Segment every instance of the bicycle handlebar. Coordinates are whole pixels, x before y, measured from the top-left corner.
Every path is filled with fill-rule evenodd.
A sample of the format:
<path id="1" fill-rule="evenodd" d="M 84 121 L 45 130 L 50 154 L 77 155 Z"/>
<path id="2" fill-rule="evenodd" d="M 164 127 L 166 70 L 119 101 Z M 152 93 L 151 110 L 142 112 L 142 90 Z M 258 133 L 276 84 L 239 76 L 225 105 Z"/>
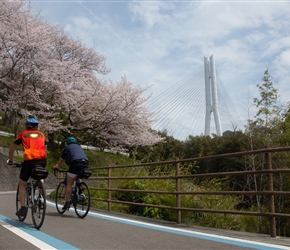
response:
<path id="1" fill-rule="evenodd" d="M 61 172 L 68 172 L 68 170 L 55 169 L 54 171 Z"/>
<path id="2" fill-rule="evenodd" d="M 54 169 L 53 172 L 54 172 L 54 176 L 58 176 L 56 174 L 56 172 L 66 172 L 64 173 L 68 172 L 68 170 Z"/>

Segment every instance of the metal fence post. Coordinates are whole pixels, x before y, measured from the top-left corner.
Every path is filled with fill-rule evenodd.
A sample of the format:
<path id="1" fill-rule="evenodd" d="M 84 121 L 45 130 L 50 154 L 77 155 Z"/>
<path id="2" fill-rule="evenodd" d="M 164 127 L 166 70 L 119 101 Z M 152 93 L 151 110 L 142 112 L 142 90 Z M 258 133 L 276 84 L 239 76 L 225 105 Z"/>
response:
<path id="1" fill-rule="evenodd" d="M 177 223 L 181 223 L 181 210 L 179 208 L 181 207 L 181 203 L 180 194 L 178 193 L 176 195 L 176 205 L 177 209 L 176 213 L 177 217 Z M 179 179 L 180 171 L 180 164 L 178 161 L 176 164 L 176 192 L 178 192 L 180 191 L 180 177 Z"/>
<path id="2" fill-rule="evenodd" d="M 111 176 L 111 168 L 108 168 L 108 178 L 109 176 L 108 181 L 108 211 L 111 211 L 111 197 L 112 199 L 111 194 L 111 181 L 112 183 Z"/>
<path id="3" fill-rule="evenodd" d="M 270 233 L 271 237 L 276 237 L 276 220 L 275 216 L 271 216 L 269 217 L 270 221 Z M 275 207 L 274 196 L 275 195 L 271 194 L 269 196 L 269 212 L 271 213 L 275 213 Z M 266 153 L 265 154 L 266 167 L 268 170 L 272 170 L 272 166 L 271 153 L 268 152 Z M 273 192 L 274 191 L 273 184 L 273 175 L 274 174 L 270 173 L 268 175 L 267 185 L 268 183 L 268 190 L 269 192 Z"/>

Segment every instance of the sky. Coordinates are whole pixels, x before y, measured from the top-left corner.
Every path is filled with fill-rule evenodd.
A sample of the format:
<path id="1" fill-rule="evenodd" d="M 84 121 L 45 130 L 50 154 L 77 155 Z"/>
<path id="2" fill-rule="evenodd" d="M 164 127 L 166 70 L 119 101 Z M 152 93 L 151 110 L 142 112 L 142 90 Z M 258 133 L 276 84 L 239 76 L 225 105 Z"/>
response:
<path id="1" fill-rule="evenodd" d="M 106 77 L 111 80 L 118 82 L 123 75 L 135 86 L 150 87 L 147 92 L 153 99 L 179 83 L 183 79 L 199 68 L 203 67 L 205 57 L 214 55 L 217 72 L 227 93 L 227 97 L 235 108 L 234 120 L 239 122 L 239 129 L 243 129 L 247 119 L 252 118 L 254 114 L 252 110 L 253 97 L 259 97 L 257 85 L 263 83 L 262 79 L 264 71 L 268 69 L 275 87 L 279 90 L 281 104 L 288 104 L 290 93 L 290 1 L 185 1 L 181 0 L 175 1 L 137 1 L 108 0 L 104 1 L 93 0 L 89 1 L 42 1 L 30 0 L 31 5 L 34 11 L 40 13 L 44 20 L 54 25 L 59 25 L 70 35 L 74 38 L 79 39 L 88 47 L 92 47 L 107 58 L 106 65 L 112 70 Z M 223 131 L 233 129 L 229 127 L 223 127 Z"/>

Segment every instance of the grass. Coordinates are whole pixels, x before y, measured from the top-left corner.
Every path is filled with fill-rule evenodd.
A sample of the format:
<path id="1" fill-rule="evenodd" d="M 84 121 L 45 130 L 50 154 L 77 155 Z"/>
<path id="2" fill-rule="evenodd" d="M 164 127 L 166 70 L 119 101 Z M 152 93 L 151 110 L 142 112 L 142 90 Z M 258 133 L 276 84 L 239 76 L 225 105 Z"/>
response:
<path id="1" fill-rule="evenodd" d="M 132 164 L 134 163 L 132 159 L 128 157 L 118 154 L 104 152 L 100 151 L 90 150 L 85 150 L 86 155 L 89 159 L 90 164 L 90 168 L 94 168 L 107 166 L 122 165 Z M 61 154 L 62 150 L 62 148 L 58 148 L 50 149 L 48 147 L 47 158 L 47 162 L 48 170 L 54 165 L 56 164 Z M 0 136 L 0 147 L 9 148 L 12 144 L 14 140 L 14 138 L 12 137 Z M 18 148 L 18 150 L 22 150 L 21 144 Z M 21 161 L 21 157 L 20 159 L 16 159 Z"/>
<path id="2" fill-rule="evenodd" d="M 8 148 L 10 147 L 14 140 L 14 139 L 15 138 L 11 137 L 0 136 L 0 147 Z"/>

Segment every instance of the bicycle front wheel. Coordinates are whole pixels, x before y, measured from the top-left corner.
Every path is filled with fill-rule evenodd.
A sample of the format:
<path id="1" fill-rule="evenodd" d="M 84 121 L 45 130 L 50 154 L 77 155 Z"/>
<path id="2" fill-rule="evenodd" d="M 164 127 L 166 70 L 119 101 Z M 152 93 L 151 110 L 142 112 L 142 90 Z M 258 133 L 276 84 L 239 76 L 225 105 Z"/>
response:
<path id="1" fill-rule="evenodd" d="M 17 188 L 16 199 L 16 213 L 21 207 L 21 205 L 19 197 L 19 184 Z M 27 215 L 27 213 L 23 216 L 21 216 L 17 215 L 17 216 L 20 221 L 24 221 Z M 25 199 L 25 204 L 27 207 L 28 209 L 28 195 L 26 192 Z"/>
<path id="2" fill-rule="evenodd" d="M 56 190 L 55 200 L 56 206 L 57 211 L 61 214 L 62 214 L 67 210 L 62 210 L 62 208 L 64 205 L 66 201 L 66 186 L 64 182 L 63 181 L 59 183 Z"/>
<path id="3" fill-rule="evenodd" d="M 73 203 L 76 214 L 79 218 L 85 218 L 88 213 L 90 209 L 91 201 L 90 190 L 86 183 L 84 182 L 82 182 L 77 185 L 80 185 L 80 190 L 81 188 L 82 192 L 79 196 L 78 202 Z"/>
<path id="4" fill-rule="evenodd" d="M 32 217 L 33 223 L 35 228 L 38 229 L 42 226 L 44 221 L 46 209 L 46 191 L 43 183 L 41 180 L 37 180 L 39 181 L 36 181 L 33 187 L 33 191 L 34 197 L 32 197 L 33 199 L 33 204 L 31 209 L 32 213 Z"/>

